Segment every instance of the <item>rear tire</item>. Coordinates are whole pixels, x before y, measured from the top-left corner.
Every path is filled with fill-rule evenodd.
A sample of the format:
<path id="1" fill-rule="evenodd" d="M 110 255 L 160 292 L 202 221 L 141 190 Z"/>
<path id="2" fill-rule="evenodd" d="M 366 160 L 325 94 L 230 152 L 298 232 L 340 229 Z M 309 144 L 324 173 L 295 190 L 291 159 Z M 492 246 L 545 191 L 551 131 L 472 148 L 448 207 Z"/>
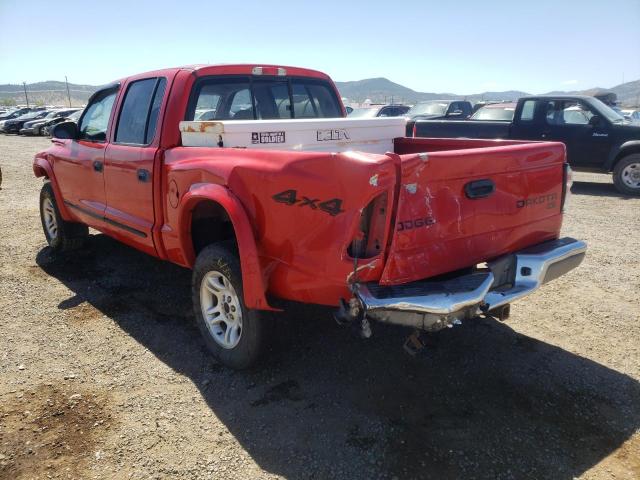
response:
<path id="1" fill-rule="evenodd" d="M 613 172 L 613 181 L 615 186 L 618 191 L 626 195 L 639 196 L 640 194 L 640 154 L 631 154 L 621 159 L 616 165 Z"/>
<path id="2" fill-rule="evenodd" d="M 41 189 L 40 198 L 40 213 L 43 230 L 48 244 L 54 251 L 59 252 L 74 250 L 80 248 L 84 243 L 88 234 L 88 227 L 83 224 L 64 221 L 61 216 L 58 208 L 53 190 L 50 182 L 46 182 Z"/>
<path id="3" fill-rule="evenodd" d="M 245 369 L 254 364 L 264 348 L 266 331 L 265 324 L 266 319 L 261 312 L 247 308 L 244 302 L 240 263 L 236 253 L 226 242 L 209 245 L 204 248 L 197 257 L 192 276 L 192 298 L 195 318 L 208 349 L 222 364 L 235 369 Z"/>

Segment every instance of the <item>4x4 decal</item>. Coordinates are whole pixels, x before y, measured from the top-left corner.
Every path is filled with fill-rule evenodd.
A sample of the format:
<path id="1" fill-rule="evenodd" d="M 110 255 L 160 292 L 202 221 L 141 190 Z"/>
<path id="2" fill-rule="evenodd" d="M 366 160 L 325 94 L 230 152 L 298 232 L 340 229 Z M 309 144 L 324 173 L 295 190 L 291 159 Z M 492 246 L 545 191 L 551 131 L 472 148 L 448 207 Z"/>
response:
<path id="1" fill-rule="evenodd" d="M 301 207 L 308 207 L 314 210 L 320 210 L 333 216 L 337 215 L 344 212 L 341 208 L 343 202 L 341 199 L 335 198 L 324 201 L 320 199 L 311 197 L 303 196 L 300 198 L 297 197 L 297 190 L 289 189 L 271 196 L 276 202 L 285 204 L 291 206 L 298 204 Z"/>

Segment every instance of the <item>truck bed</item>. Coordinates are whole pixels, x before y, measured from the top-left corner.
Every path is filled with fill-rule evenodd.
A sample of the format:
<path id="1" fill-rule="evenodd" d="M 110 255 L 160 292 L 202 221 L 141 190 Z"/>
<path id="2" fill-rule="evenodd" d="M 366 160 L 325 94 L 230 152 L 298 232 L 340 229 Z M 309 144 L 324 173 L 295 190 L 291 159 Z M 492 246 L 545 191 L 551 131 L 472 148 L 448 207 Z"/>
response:
<path id="1" fill-rule="evenodd" d="M 470 138 L 493 139 L 506 139 L 510 137 L 510 131 L 512 122 L 506 121 L 491 121 L 469 120 L 460 121 L 456 120 L 418 120 L 412 125 L 408 126 L 408 135 L 417 137 L 450 138 Z"/>
<path id="2" fill-rule="evenodd" d="M 545 241 L 558 238 L 562 219 L 561 208 L 564 161 L 563 144 L 506 140 L 424 138 L 403 137 L 403 119 L 361 120 L 327 119 L 320 120 L 197 122 L 182 122 L 181 128 L 185 150 L 191 150 L 190 158 L 227 158 L 226 162 L 244 175 L 253 169 L 253 158 L 247 151 L 254 148 L 270 151 L 260 155 L 261 167 L 255 174 L 270 192 L 290 189 L 289 176 L 297 178 L 296 184 L 301 184 L 300 172 L 304 172 L 311 184 L 304 188 L 318 198 L 322 198 L 321 185 L 313 186 L 312 178 L 332 178 L 335 183 L 332 194 L 341 199 L 345 206 L 365 204 L 373 193 L 367 189 L 380 190 L 384 175 L 371 175 L 366 189 L 356 188 L 352 176 L 358 177 L 368 170 L 381 172 L 382 165 L 392 163 L 397 166 L 394 180 L 395 188 L 386 192 L 395 204 L 390 243 L 380 281 L 384 285 L 395 285 L 427 278 L 466 268 Z M 477 183 L 490 185 L 490 192 L 472 198 L 467 191 Z M 294 235 L 280 226 L 269 228 L 269 232 L 283 232 L 282 242 Z M 318 132 L 336 132 L 333 139 L 317 141 Z M 282 135 L 281 140 L 268 138 L 269 143 L 260 143 L 260 135 Z M 238 185 L 231 185 L 232 191 L 243 189 L 251 182 L 245 179 Z M 221 137 L 223 146 L 238 147 L 220 149 L 216 143 Z M 250 140 L 256 133 L 259 139 L 255 144 Z M 265 169 L 273 170 L 273 176 L 265 174 Z M 365 152 L 353 155 L 349 151 Z M 189 147 L 197 144 L 206 148 Z"/>

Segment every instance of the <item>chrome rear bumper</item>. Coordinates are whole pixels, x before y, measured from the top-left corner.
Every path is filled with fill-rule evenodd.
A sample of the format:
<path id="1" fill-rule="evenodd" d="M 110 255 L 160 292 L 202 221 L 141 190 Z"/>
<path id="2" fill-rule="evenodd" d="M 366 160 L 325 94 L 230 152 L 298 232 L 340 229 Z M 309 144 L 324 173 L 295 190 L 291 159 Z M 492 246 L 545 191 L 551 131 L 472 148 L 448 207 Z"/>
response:
<path id="1" fill-rule="evenodd" d="M 440 329 L 460 320 L 498 309 L 535 291 L 542 285 L 577 267 L 583 260 L 587 247 L 585 242 L 568 237 L 536 245 L 489 263 L 488 269 L 442 281 L 421 281 L 403 285 L 386 287 L 371 283 L 359 284 L 356 288 L 356 296 L 362 305 L 366 315 L 376 320 L 431 330 Z"/>

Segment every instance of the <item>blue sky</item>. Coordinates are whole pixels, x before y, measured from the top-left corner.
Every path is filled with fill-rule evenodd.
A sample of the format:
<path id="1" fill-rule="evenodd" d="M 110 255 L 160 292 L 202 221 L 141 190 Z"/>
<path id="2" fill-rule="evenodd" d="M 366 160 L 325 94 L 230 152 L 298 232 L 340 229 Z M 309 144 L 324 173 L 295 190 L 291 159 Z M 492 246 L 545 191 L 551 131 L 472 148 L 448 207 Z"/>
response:
<path id="1" fill-rule="evenodd" d="M 518 89 L 531 93 L 613 86 L 626 81 L 640 79 L 640 0 L 576 1 L 571 0 L 501 1 L 335 1 L 331 0 L 301 1 L 150 1 L 0 0 L 0 84 L 64 79 L 65 74 L 72 83 L 101 84 L 134 73 L 164 67 L 198 63 L 270 63 L 311 67 L 325 72 L 340 81 L 383 76 L 416 90 L 464 94 L 490 90 Z"/>

